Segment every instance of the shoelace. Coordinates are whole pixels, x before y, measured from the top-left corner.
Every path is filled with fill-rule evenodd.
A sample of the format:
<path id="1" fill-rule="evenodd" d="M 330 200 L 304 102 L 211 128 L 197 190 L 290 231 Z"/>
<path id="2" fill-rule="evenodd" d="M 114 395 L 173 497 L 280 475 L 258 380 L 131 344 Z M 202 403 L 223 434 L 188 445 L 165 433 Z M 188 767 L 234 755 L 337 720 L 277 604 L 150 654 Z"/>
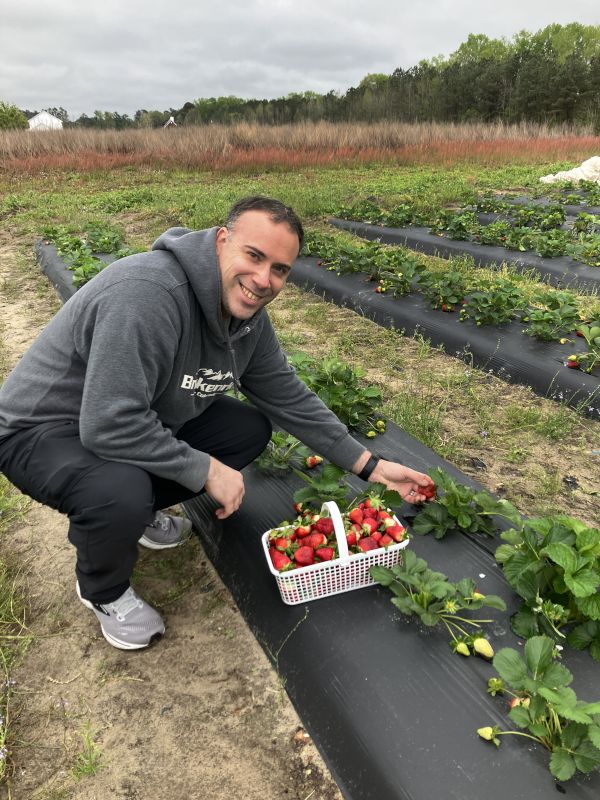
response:
<path id="1" fill-rule="evenodd" d="M 160 527 L 165 532 L 169 530 L 171 523 L 169 517 L 162 512 L 157 510 L 154 522 L 152 523 L 151 527 Z"/>
<path id="2" fill-rule="evenodd" d="M 115 613 L 116 617 L 119 621 L 123 621 L 128 614 L 136 608 L 142 608 L 143 602 L 135 593 L 131 586 L 122 596 L 115 601 L 109 604 L 109 606 Z"/>

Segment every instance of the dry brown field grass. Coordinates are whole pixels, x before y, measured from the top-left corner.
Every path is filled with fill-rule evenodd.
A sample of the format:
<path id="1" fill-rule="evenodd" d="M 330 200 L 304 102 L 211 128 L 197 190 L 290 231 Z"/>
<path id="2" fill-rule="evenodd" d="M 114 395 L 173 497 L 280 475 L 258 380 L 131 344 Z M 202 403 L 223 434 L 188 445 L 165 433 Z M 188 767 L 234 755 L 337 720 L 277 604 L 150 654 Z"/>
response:
<path id="1" fill-rule="evenodd" d="M 207 169 L 227 172 L 254 169 L 291 169 L 309 166 L 328 166 L 380 162 L 398 165 L 431 164 L 445 167 L 460 163 L 494 165 L 582 160 L 599 151 L 600 139 L 589 130 L 524 123 L 519 125 L 489 124 L 393 123 L 336 123 L 320 122 L 278 126 L 266 126 L 244 123 L 230 126 L 214 125 L 160 129 L 105 130 L 67 129 L 60 131 L 0 131 L 0 171 L 7 173 L 38 173 L 45 170 L 75 169 L 81 171 L 109 169 L 127 166 L 161 166 L 166 168 Z"/>

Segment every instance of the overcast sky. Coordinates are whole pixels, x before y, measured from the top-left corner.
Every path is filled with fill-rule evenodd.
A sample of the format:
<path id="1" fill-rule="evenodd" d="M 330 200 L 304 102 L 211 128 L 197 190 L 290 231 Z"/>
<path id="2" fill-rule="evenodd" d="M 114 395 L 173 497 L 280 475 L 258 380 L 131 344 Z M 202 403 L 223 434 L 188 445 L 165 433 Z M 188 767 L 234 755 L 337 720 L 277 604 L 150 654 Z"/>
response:
<path id="1" fill-rule="evenodd" d="M 482 33 L 492 38 L 511 37 L 520 30 L 536 31 L 551 23 L 600 24 L 599 0 L 427 0 L 221 0 L 66 0 L 0 0 L 0 99 L 31 111 L 53 106 L 66 108 L 72 120 L 97 109 L 130 114 L 141 108 L 164 110 L 201 97 L 232 95 L 245 98 L 271 98 L 309 90 L 324 93 L 356 86 L 367 73 L 391 73 L 397 67 L 408 68 L 425 58 L 452 53 L 472 33 Z"/>

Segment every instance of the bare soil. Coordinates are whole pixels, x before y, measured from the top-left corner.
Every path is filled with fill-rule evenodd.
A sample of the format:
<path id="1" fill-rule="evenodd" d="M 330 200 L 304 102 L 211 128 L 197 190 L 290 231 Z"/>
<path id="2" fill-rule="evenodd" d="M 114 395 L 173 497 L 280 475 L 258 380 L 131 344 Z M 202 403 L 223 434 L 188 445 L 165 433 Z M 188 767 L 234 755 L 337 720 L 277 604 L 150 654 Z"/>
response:
<path id="1" fill-rule="evenodd" d="M 67 540 L 67 518 L 32 501 L 27 512 L 0 542 L 0 554 L 19 561 L 28 602 L 27 631 L 31 641 L 15 671 L 10 744 L 12 773 L 9 782 L 0 787 L 0 798 L 19 800 L 162 800 L 166 798 L 272 800 L 338 800 L 342 797 L 309 736 L 305 733 L 278 676 L 244 622 L 234 602 L 207 559 L 196 537 L 175 551 L 142 553 L 136 574 L 136 589 L 161 610 L 167 625 L 166 637 L 146 651 L 128 652 L 116 650 L 102 638 L 95 616 L 78 602 L 75 594 L 74 551 Z M 18 241 L 13 231 L 0 232 L 0 309 L 3 368 L 10 369 L 60 305 L 38 273 L 29 243 Z M 74 771 L 88 740 L 88 754 L 76 778 Z M 97 759 L 89 754 L 95 745 Z"/>

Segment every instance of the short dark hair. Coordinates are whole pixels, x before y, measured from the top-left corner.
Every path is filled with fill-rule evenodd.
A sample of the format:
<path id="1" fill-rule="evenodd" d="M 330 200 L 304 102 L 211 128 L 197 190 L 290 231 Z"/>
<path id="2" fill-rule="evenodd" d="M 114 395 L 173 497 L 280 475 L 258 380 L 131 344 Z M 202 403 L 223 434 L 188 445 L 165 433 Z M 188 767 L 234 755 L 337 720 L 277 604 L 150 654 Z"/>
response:
<path id="1" fill-rule="evenodd" d="M 250 211 L 261 211 L 267 213 L 273 222 L 286 224 L 291 231 L 297 235 L 299 242 L 299 250 L 301 250 L 304 242 L 304 230 L 301 222 L 299 218 L 292 208 L 287 206 L 280 201 L 264 196 L 257 195 L 245 197 L 241 199 L 233 205 L 224 224 L 229 230 L 233 230 L 236 220 L 244 213 Z"/>

